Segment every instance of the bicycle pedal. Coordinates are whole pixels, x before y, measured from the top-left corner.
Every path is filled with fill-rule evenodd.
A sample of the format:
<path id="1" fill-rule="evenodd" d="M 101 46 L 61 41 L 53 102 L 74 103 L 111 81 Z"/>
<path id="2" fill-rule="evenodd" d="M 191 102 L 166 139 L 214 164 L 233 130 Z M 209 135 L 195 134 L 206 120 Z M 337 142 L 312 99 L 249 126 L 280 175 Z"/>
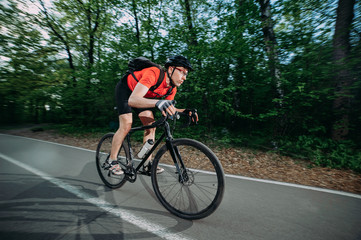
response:
<path id="1" fill-rule="evenodd" d="M 110 172 L 110 168 L 113 166 L 110 164 L 104 164 L 103 167 L 104 170 L 109 170 Z"/>
<path id="2" fill-rule="evenodd" d="M 138 172 L 142 175 L 151 176 L 151 172 L 146 170 L 143 170 Z"/>

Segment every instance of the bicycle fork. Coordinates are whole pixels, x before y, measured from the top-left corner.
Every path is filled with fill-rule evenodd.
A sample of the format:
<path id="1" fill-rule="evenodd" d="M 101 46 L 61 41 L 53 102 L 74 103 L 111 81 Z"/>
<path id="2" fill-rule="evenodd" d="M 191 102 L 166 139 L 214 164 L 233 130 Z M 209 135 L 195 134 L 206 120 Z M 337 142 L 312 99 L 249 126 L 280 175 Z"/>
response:
<path id="1" fill-rule="evenodd" d="M 167 137 L 166 140 L 166 144 L 167 148 L 169 151 L 173 160 L 176 170 L 179 175 L 179 182 L 183 184 L 186 184 L 190 179 L 188 173 L 178 149 L 176 145 L 175 147 L 172 142 L 173 139 L 168 122 L 167 121 L 164 127 L 165 127 Z"/>
<path id="2" fill-rule="evenodd" d="M 176 168 L 176 171 L 179 175 L 179 182 L 183 184 L 187 183 L 190 179 L 188 173 L 188 172 L 184 164 L 181 156 L 177 147 L 173 145 L 171 141 L 167 141 L 167 147 L 170 153 Z"/>

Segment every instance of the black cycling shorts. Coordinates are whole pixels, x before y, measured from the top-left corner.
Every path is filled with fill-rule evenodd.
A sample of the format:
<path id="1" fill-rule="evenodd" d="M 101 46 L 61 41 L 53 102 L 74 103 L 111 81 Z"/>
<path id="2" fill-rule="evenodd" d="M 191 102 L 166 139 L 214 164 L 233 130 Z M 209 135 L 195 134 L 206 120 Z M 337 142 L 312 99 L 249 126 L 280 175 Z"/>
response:
<path id="1" fill-rule="evenodd" d="M 119 115 L 130 113 L 131 113 L 133 109 L 138 116 L 141 112 L 148 110 L 152 110 L 155 108 L 149 108 L 145 109 L 141 108 L 133 108 L 128 105 L 128 100 L 132 92 L 129 88 L 126 79 L 123 79 L 126 81 L 120 80 L 117 84 L 115 90 L 115 97 L 117 110 Z"/>

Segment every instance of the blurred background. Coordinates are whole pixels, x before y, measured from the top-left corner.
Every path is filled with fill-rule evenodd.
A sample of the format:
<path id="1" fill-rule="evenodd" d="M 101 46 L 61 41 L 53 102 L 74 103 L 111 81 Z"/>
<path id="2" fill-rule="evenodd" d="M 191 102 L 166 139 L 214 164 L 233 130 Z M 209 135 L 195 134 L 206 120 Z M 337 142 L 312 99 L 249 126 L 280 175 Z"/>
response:
<path id="1" fill-rule="evenodd" d="M 184 55 L 191 61 L 195 69 L 179 89 L 176 98 L 179 108 L 197 108 L 200 118 L 199 126 L 184 134 L 220 145 L 243 146 L 271 150 L 309 160 L 317 165 L 361 171 L 361 3 L 355 0 L 258 0 L 53 0 L 1 0 L 0 8 L 0 124 L 4 126 L 27 123 L 54 123 L 87 130 L 116 128 L 117 118 L 114 108 L 114 87 L 127 69 L 129 59 L 139 56 L 144 56 L 162 65 L 170 55 Z"/>

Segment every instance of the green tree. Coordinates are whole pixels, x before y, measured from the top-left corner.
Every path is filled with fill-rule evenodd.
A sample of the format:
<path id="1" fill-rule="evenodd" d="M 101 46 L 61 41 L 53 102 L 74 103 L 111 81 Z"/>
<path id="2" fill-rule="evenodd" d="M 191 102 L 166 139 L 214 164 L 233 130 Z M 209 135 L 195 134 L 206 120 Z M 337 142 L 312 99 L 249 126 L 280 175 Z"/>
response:
<path id="1" fill-rule="evenodd" d="M 97 104 L 99 95 L 97 89 L 97 83 L 99 82 L 98 73 L 94 70 L 97 69 L 95 62 L 101 62 L 100 56 L 102 56 L 103 49 L 101 45 L 103 44 L 102 38 L 104 33 L 108 27 L 107 25 L 111 23 L 110 19 L 110 13 L 111 5 L 108 1 L 98 0 L 84 1 L 80 0 L 74 1 L 62 0 L 54 1 L 52 7 L 47 7 L 43 1 L 39 0 L 41 13 L 38 16 L 38 21 L 48 33 L 50 36 L 50 44 L 60 43 L 67 55 L 67 60 L 69 64 L 70 76 L 64 86 L 62 96 L 62 108 L 70 118 L 81 124 L 91 124 L 99 116 L 99 112 L 94 110 L 93 106 Z"/>
<path id="2" fill-rule="evenodd" d="M 51 72 L 47 71 L 53 66 L 55 49 L 42 45 L 43 37 L 41 32 L 35 28 L 33 18 L 26 12 L 17 8 L 17 3 L 10 0 L 8 6 L 1 5 L 0 25 L 3 26 L 1 31 L 0 55 L 9 61 L 2 62 L 0 76 L 1 74 L 0 90 L 1 122 L 8 123 L 19 122 L 29 120 L 36 122 L 45 121 L 46 112 L 45 105 L 49 104 L 52 100 L 46 89 L 50 88 L 55 83 L 51 77 Z"/>

